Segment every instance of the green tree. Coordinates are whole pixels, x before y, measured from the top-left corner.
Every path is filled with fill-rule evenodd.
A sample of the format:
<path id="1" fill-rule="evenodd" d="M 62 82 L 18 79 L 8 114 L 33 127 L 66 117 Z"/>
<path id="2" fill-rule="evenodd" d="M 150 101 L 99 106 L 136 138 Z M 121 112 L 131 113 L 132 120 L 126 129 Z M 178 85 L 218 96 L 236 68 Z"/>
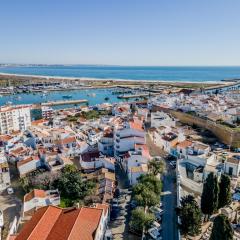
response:
<path id="1" fill-rule="evenodd" d="M 233 238 L 233 230 L 230 223 L 228 219 L 225 215 L 224 215 L 221 214 L 216 217 L 215 217 L 213 225 L 212 234 L 211 232 L 210 240 L 232 240 Z"/>
<path id="2" fill-rule="evenodd" d="M 201 198 L 201 207 L 202 213 L 209 217 L 211 215 L 218 209 L 218 199 L 219 187 L 217 177 L 212 173 L 210 173 L 207 178 L 203 186 L 203 192 Z"/>
<path id="3" fill-rule="evenodd" d="M 29 192 L 31 189 L 29 185 L 29 178 L 27 177 L 24 177 L 20 178 L 20 183 L 22 187 L 22 189 L 23 189 L 25 193 Z"/>
<path id="4" fill-rule="evenodd" d="M 153 191 L 146 186 L 141 183 L 140 183 L 135 186 L 133 192 L 134 190 L 134 196 L 133 198 L 137 201 L 138 205 L 142 206 L 145 208 L 152 206 L 154 206 L 158 204 L 160 199 L 160 197 Z"/>
<path id="5" fill-rule="evenodd" d="M 181 233 L 185 236 L 189 235 L 194 236 L 198 235 L 201 231 L 200 232 L 201 226 L 201 212 L 199 207 L 193 196 L 189 195 L 187 196 L 182 198 L 181 201 L 181 205 L 178 209 L 177 207 L 177 214 L 180 218 L 180 222 L 179 226 Z"/>
<path id="6" fill-rule="evenodd" d="M 218 204 L 218 208 L 221 208 L 225 206 L 230 204 L 231 202 L 231 186 L 231 182 L 230 177 L 222 173 L 219 185 L 219 189 Z"/>
<path id="7" fill-rule="evenodd" d="M 145 213 L 144 209 L 139 207 L 135 209 L 134 209 L 131 214 L 130 226 L 133 230 L 138 232 L 140 233 L 144 230 L 142 229 L 148 230 L 150 227 L 155 218 L 153 214 L 149 213 Z"/>
<path id="8" fill-rule="evenodd" d="M 95 186 L 94 182 L 88 181 L 83 181 L 80 174 L 77 169 L 74 165 L 67 165 L 61 170 L 61 174 L 59 178 L 55 181 L 55 185 L 59 190 L 63 198 L 71 200 L 73 203 L 77 201 L 82 200 L 88 195 L 91 194 Z"/>
<path id="9" fill-rule="evenodd" d="M 142 183 L 144 185 L 149 189 L 158 195 L 160 195 L 161 194 L 162 184 L 160 180 L 155 176 L 152 174 L 148 174 L 144 175 L 141 175 L 138 179 L 138 183 Z"/>
<path id="10" fill-rule="evenodd" d="M 153 159 L 149 161 L 148 164 L 149 171 L 154 175 L 156 176 L 157 175 L 163 173 L 165 166 L 164 162 L 161 160 L 155 159 Z"/>
<path id="11" fill-rule="evenodd" d="M 148 175 L 141 175 L 138 180 L 138 183 L 134 186 L 133 190 L 134 198 L 138 203 L 140 205 L 144 207 L 145 208 L 152 206 L 153 206 L 159 203 L 161 191 L 161 186 L 162 188 L 161 182 L 157 177 L 151 174 L 146 174 Z"/>

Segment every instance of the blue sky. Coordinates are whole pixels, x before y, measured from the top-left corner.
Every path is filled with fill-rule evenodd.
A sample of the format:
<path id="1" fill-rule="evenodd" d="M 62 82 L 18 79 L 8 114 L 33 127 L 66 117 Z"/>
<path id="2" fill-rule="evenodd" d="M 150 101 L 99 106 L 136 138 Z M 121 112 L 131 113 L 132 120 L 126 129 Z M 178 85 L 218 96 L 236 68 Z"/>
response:
<path id="1" fill-rule="evenodd" d="M 0 2 L 0 62 L 19 63 L 42 63 L 53 64 L 57 63 L 72 64 L 108 64 L 133 65 L 240 65 L 240 0 L 234 0 L 41 0 L 37 1 L 29 0 L 7 0 Z"/>

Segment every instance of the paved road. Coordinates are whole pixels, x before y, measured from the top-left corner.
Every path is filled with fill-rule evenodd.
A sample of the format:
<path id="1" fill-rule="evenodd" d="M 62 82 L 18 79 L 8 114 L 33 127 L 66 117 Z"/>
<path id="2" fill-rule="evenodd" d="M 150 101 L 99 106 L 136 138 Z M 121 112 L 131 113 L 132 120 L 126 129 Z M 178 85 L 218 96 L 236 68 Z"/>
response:
<path id="1" fill-rule="evenodd" d="M 165 175 L 163 181 L 163 193 L 162 200 L 164 212 L 163 215 L 162 223 L 162 227 L 163 231 L 162 232 L 163 240 L 178 240 L 177 223 L 177 219 L 175 210 L 176 204 L 176 191 L 175 187 L 174 178 L 175 172 L 174 174 L 173 170 L 169 170 Z"/>
<path id="2" fill-rule="evenodd" d="M 131 234 L 128 230 L 130 218 L 129 212 L 130 212 L 129 208 L 129 204 L 131 196 L 130 192 L 128 190 L 129 185 L 127 176 L 126 174 L 118 164 L 117 164 L 115 173 L 118 181 L 118 187 L 124 195 L 123 196 L 124 202 L 120 203 L 119 205 L 120 209 L 120 213 L 118 217 L 114 220 L 110 222 L 110 226 L 109 226 L 112 232 L 113 238 L 115 240 L 139 240 L 139 237 L 136 236 Z"/>

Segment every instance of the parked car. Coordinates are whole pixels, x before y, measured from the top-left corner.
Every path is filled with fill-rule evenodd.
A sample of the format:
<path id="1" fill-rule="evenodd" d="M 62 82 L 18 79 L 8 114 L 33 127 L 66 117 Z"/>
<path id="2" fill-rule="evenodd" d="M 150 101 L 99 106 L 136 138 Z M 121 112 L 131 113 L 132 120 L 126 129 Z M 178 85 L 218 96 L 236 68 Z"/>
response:
<path id="1" fill-rule="evenodd" d="M 159 231 L 162 230 L 161 225 L 162 224 L 160 224 L 156 221 L 155 220 L 152 224 L 152 227 L 154 227 L 158 228 Z"/>
<path id="2" fill-rule="evenodd" d="M 170 163 L 169 163 L 172 168 L 175 168 L 176 166 L 176 161 L 170 161 Z"/>
<path id="3" fill-rule="evenodd" d="M 176 157 L 172 155 L 168 155 L 166 159 L 166 160 L 171 161 L 176 161 L 177 158 Z"/>
<path id="4" fill-rule="evenodd" d="M 148 231 L 149 235 L 154 239 L 160 239 L 158 240 L 162 239 L 161 236 L 160 232 L 159 232 L 158 228 L 154 227 L 152 229 L 151 227 Z"/>
<path id="5" fill-rule="evenodd" d="M 232 199 L 235 201 L 240 201 L 240 193 L 238 192 L 237 192 L 233 194 Z"/>
<path id="6" fill-rule="evenodd" d="M 120 196 L 121 192 L 119 188 L 116 188 L 115 192 L 114 193 L 114 197 L 117 198 Z"/>
<path id="7" fill-rule="evenodd" d="M 155 217 L 157 222 L 160 223 L 162 222 L 162 218 L 160 213 L 154 213 Z"/>
<path id="8" fill-rule="evenodd" d="M 130 207 L 133 209 L 137 207 L 137 202 L 134 200 L 133 199 L 130 203 Z"/>
<path id="9" fill-rule="evenodd" d="M 14 191 L 12 187 L 8 187 L 10 188 L 7 188 L 7 193 L 10 195 L 14 193 Z"/>
<path id="10" fill-rule="evenodd" d="M 161 208 L 163 207 L 163 203 L 161 201 L 160 203 L 156 205 L 156 207 Z"/>
<path id="11" fill-rule="evenodd" d="M 118 204 L 118 199 L 114 198 L 112 200 L 112 205 L 117 204 Z"/>
<path id="12" fill-rule="evenodd" d="M 110 214 L 110 219 L 113 220 L 117 218 L 120 212 L 120 208 L 119 208 L 118 204 L 116 204 L 112 205 L 112 206 Z"/>

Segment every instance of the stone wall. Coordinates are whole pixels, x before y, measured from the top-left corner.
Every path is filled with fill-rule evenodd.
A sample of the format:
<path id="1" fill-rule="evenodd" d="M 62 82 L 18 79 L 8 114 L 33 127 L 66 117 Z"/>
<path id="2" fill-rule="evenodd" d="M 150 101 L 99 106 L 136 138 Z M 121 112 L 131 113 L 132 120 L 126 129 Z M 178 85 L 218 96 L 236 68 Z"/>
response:
<path id="1" fill-rule="evenodd" d="M 233 130 L 229 128 L 222 125 L 216 123 L 212 121 L 200 118 L 200 117 L 178 111 L 173 110 L 159 107 L 160 106 L 154 106 L 152 111 L 162 111 L 170 113 L 173 116 L 178 119 L 182 122 L 189 125 L 196 125 L 202 128 L 204 128 L 210 131 L 221 141 L 226 144 L 231 145 L 231 146 L 240 148 L 240 131 Z"/>

